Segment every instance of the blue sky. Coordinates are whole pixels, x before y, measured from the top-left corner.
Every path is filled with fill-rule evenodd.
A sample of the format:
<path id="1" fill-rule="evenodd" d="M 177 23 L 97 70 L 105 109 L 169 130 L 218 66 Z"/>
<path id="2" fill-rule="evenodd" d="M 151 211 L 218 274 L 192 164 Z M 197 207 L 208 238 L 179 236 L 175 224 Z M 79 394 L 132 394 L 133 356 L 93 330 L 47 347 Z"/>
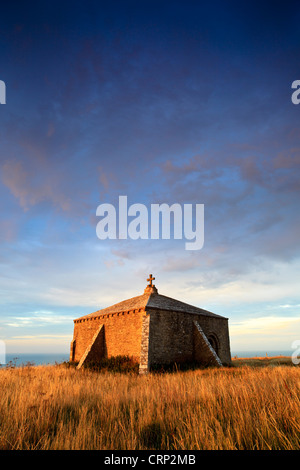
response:
<path id="1" fill-rule="evenodd" d="M 0 30 L 0 79 L 6 83 L 6 105 L 0 105 L 0 338 L 9 352 L 68 352 L 73 332 L 73 319 L 143 292 L 148 274 L 153 272 L 159 292 L 228 317 L 232 350 L 289 350 L 293 341 L 300 339 L 299 230 L 300 107 L 291 102 L 291 83 L 299 78 L 299 9 L 296 2 L 241 2 L 151 1 L 135 2 L 125 0 L 121 2 L 57 2 L 13 1 L 1 7 Z M 129 204 L 141 203 L 149 207 L 154 203 L 205 204 L 205 243 L 200 251 L 186 251 L 183 240 L 99 240 L 96 235 L 96 208 L 101 203 L 117 204 L 119 195 L 127 195 Z"/>

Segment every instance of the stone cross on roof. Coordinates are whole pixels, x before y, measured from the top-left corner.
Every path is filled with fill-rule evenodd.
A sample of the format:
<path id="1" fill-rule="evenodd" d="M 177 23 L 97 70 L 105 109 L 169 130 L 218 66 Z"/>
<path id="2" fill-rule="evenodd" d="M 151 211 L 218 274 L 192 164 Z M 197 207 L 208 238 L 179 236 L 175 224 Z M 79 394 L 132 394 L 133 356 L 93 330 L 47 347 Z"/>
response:
<path id="1" fill-rule="evenodd" d="M 150 274 L 148 279 L 146 280 L 149 282 L 149 286 L 153 287 L 151 286 L 153 286 L 152 281 L 155 280 L 155 277 L 152 276 L 152 274 Z"/>
<path id="2" fill-rule="evenodd" d="M 149 283 L 145 289 L 144 292 L 145 294 L 158 293 L 158 292 L 155 286 L 155 285 L 151 282 L 155 280 L 155 277 L 152 276 L 152 274 L 150 274 L 148 279 L 147 280 Z"/>

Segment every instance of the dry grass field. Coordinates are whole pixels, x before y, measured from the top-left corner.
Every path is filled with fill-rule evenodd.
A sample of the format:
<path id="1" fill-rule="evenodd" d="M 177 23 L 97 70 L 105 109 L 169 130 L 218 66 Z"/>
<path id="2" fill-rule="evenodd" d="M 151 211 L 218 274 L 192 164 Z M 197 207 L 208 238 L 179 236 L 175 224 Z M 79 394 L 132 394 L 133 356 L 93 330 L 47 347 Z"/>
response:
<path id="1" fill-rule="evenodd" d="M 235 359 L 231 368 L 216 368 L 139 376 L 133 373 L 126 374 L 80 370 L 63 365 L 47 366 L 26 366 L 18 368 L 0 368 L 0 449 L 76 449 L 135 450 L 139 449 L 170 450 L 235 450 L 273 449 L 300 450 L 300 367 L 280 358 L 261 358 L 254 360 Z"/>

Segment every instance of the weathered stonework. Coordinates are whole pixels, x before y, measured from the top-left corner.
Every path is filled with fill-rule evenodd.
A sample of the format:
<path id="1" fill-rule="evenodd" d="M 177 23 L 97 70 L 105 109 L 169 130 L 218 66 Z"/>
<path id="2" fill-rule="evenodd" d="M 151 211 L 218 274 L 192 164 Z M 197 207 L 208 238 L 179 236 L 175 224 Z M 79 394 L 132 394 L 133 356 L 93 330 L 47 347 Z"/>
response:
<path id="1" fill-rule="evenodd" d="M 98 358 L 100 358 L 104 356 L 105 350 L 104 329 L 104 325 L 102 323 L 100 326 L 93 337 L 91 342 L 88 345 L 78 364 L 78 368 L 80 368 L 85 361 L 90 362 L 97 362 Z"/>
<path id="2" fill-rule="evenodd" d="M 74 321 L 74 328 L 75 352 L 72 359 L 76 362 L 79 362 L 86 349 L 93 339 L 94 335 L 102 324 L 104 328 L 104 340 L 103 355 L 108 357 L 120 355 L 126 355 L 131 356 L 139 361 L 140 355 L 140 341 L 142 329 L 142 317 L 145 312 L 142 308 L 137 310 L 125 311 L 115 313 L 107 314 L 86 318 L 79 319 Z"/>
<path id="3" fill-rule="evenodd" d="M 149 283 L 145 290 L 144 294 L 74 320 L 74 334 L 70 350 L 70 360 L 77 362 L 79 367 L 84 363 L 90 361 L 96 362 L 102 357 L 110 357 L 120 355 L 127 355 L 133 357 L 140 365 L 140 373 L 147 373 L 153 365 L 158 364 L 163 365 L 172 363 L 199 362 L 198 364 L 229 365 L 231 361 L 228 325 L 228 319 L 224 317 L 159 294 L 152 282 L 153 278 L 150 274 Z"/>
<path id="4" fill-rule="evenodd" d="M 139 370 L 140 374 L 148 373 L 150 364 L 149 361 L 149 334 L 150 320 L 150 316 L 149 314 L 145 314 L 143 318 L 142 328 L 141 343 L 141 350 L 139 364 Z"/>
<path id="5" fill-rule="evenodd" d="M 198 322 L 198 321 L 194 320 L 194 357 L 196 361 L 206 365 L 221 366 L 223 365 L 219 357 L 214 348 L 213 348 Z"/>

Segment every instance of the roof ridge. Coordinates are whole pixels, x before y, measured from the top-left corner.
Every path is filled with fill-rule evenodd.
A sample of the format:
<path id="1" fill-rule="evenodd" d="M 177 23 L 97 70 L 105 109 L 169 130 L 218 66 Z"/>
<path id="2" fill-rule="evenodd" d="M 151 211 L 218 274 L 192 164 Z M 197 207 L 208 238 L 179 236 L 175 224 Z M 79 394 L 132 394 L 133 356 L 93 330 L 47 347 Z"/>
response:
<path id="1" fill-rule="evenodd" d="M 226 318 L 226 317 L 216 314 L 200 307 L 195 306 L 182 301 L 160 294 L 151 294 L 147 302 L 146 307 L 152 309 L 157 308 L 157 309 L 161 308 L 163 310 L 170 310 L 174 309 L 174 311 L 178 310 L 179 311 L 185 311 L 188 313 L 197 313 L 208 316 L 212 316 L 218 318 Z M 152 296 L 158 296 L 168 301 L 161 305 L 155 305 L 155 301 L 151 306 L 151 300 L 154 300 Z M 177 305 L 177 310 L 176 308 Z"/>

